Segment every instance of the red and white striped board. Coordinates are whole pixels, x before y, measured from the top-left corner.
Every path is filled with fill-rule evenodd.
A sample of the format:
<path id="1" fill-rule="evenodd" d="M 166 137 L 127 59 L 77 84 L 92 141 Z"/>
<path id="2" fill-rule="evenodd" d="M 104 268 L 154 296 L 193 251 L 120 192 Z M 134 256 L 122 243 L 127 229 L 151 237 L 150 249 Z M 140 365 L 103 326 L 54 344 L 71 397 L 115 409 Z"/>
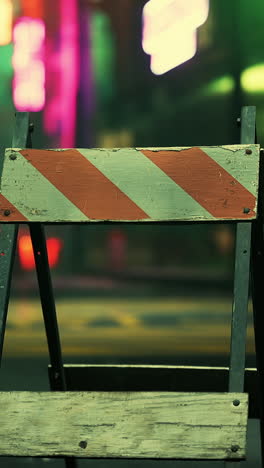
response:
<path id="1" fill-rule="evenodd" d="M 256 218 L 257 210 L 259 159 L 260 145 L 236 145 L 229 146 L 170 148 L 75 149 L 52 150 L 34 149 L 7 149 L 5 153 L 1 182 L 0 205 L 0 222 L 53 222 L 130 221 L 204 221 L 227 220 L 250 220 Z"/>

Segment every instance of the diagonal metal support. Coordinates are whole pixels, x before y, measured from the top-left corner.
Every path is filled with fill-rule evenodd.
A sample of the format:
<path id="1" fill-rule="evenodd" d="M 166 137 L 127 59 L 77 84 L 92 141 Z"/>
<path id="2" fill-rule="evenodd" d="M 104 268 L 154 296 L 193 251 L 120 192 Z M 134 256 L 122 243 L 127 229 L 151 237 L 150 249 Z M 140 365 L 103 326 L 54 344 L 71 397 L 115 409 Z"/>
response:
<path id="1" fill-rule="evenodd" d="M 56 312 L 56 308 L 50 272 L 45 234 L 43 225 L 39 223 L 34 224 L 32 222 L 29 226 L 35 261 L 41 302 L 44 321 L 48 345 L 51 367 L 51 377 L 50 381 L 52 390 L 57 391 L 62 391 L 66 390 L 66 384 L 62 358 L 60 339 Z M 77 460 L 73 458 L 69 457 L 64 459 L 66 468 L 77 468 Z"/>
<path id="2" fill-rule="evenodd" d="M 66 390 L 66 386 L 65 382 L 59 333 L 56 313 L 56 309 L 50 273 L 44 228 L 41 224 L 38 223 L 34 224 L 32 223 L 29 225 L 35 261 L 39 287 L 40 296 L 48 345 L 51 367 L 52 365 L 53 377 L 53 390 Z"/>
<path id="3" fill-rule="evenodd" d="M 62 355 L 57 318 L 55 302 L 49 266 L 47 249 L 44 228 L 40 223 L 32 224 L 29 225 L 35 261 L 38 280 L 41 303 L 50 357 L 52 378 L 51 380 L 52 386 L 52 390 L 59 391 L 66 390 L 66 385 L 62 359 Z M 69 457 L 70 458 L 65 458 L 65 464 L 67 468 L 77 468 L 77 460 Z"/>
<path id="4" fill-rule="evenodd" d="M 12 273 L 17 239 L 18 225 L 6 223 L 2 223 L 0 226 L 0 364 L 2 359 L 3 348 L 5 331 L 9 300 Z M 17 148 L 22 147 L 26 147 L 29 133 L 29 113 L 23 112 L 16 113 L 15 126 L 12 141 L 12 147 Z M 3 159 L 0 163 L 0 174 L 2 171 Z"/>

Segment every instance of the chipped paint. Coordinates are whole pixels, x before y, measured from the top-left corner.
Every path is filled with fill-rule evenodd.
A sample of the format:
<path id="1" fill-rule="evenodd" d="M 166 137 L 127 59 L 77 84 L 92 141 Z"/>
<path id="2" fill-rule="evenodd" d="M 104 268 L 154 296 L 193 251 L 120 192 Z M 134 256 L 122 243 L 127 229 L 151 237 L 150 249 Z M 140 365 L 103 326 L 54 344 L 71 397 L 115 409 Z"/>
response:
<path id="1" fill-rule="evenodd" d="M 59 149 L 37 150 L 13 148 L 6 149 L 1 186 L 2 194 L 16 207 L 12 211 L 12 220 L 22 221 L 17 213 L 31 221 L 52 222 L 121 222 L 221 221 L 223 220 L 252 219 L 256 217 L 258 186 L 259 157 L 260 149 L 259 145 L 225 145 L 206 147 L 162 147 L 139 148 Z M 17 158 L 11 161 L 9 157 L 11 152 L 17 152 Z M 250 213 L 243 213 L 244 207 L 249 207 Z M 245 154 L 246 149 L 251 149 L 251 155 Z M 4 221 L 11 221 L 10 217 L 5 217 Z M 65 152 L 65 160 L 61 156 Z M 3 210 L 7 209 L 3 203 Z"/>

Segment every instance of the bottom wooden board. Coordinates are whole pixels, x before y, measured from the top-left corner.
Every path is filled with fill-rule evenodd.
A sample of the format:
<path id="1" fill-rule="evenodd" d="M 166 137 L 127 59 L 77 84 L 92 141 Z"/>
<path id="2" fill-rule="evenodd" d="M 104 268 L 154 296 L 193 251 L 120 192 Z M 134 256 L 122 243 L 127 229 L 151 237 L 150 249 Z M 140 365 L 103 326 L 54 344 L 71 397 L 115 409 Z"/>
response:
<path id="1" fill-rule="evenodd" d="M 229 371 L 228 367 L 183 366 L 163 365 L 134 365 L 124 364 L 118 365 L 108 364 L 104 365 L 100 364 L 64 364 L 64 369 L 66 380 L 66 388 L 70 391 L 113 391 L 170 392 L 228 392 Z M 257 368 L 245 368 L 245 391 L 248 395 L 249 401 L 248 418 L 260 418 L 260 400 Z M 49 375 L 52 389 L 57 390 L 57 380 L 55 376 L 55 371 L 49 366 Z"/>
<path id="2" fill-rule="evenodd" d="M 1 392 L 0 397 L 0 455 L 19 456 L 40 456 L 44 457 L 63 456 L 94 458 L 164 458 L 187 459 L 245 459 L 248 394 L 220 393 L 129 392 Z"/>

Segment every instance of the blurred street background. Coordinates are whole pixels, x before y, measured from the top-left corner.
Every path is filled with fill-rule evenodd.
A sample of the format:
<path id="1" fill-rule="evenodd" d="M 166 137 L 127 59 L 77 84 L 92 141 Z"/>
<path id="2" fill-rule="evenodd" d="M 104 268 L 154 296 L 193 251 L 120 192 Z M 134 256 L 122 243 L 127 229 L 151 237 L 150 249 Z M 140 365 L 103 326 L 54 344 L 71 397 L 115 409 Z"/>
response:
<path id="1" fill-rule="evenodd" d="M 256 105 L 258 142 L 264 144 L 264 4 L 261 0 L 169 0 L 34 0 L 0 0 L 0 152 L 11 146 L 15 110 L 31 112 L 31 119 L 34 123 L 33 148 L 195 146 L 239 143 L 239 129 L 237 121 L 242 105 Z M 143 225 L 115 224 L 59 226 L 46 225 L 47 244 L 65 363 L 127 363 L 228 366 L 234 261 L 235 228 L 225 223 L 187 225 Z M 47 369 L 49 359 L 34 267 L 32 248 L 27 225 L 20 225 L 0 381 L 0 390 L 49 390 Z M 248 460 L 241 464 L 246 467 L 260 467 L 258 421 L 250 421 L 248 436 Z M 3 459 L 0 466 L 63 466 L 63 460 Z M 153 461 L 92 461 L 80 461 L 80 466 L 146 466 L 153 465 Z M 255 367 L 252 307 L 250 300 L 249 309 L 247 345 L 247 367 Z M 212 462 L 187 463 L 185 468 L 207 466 Z M 181 466 L 182 462 L 154 462 L 162 466 Z"/>

